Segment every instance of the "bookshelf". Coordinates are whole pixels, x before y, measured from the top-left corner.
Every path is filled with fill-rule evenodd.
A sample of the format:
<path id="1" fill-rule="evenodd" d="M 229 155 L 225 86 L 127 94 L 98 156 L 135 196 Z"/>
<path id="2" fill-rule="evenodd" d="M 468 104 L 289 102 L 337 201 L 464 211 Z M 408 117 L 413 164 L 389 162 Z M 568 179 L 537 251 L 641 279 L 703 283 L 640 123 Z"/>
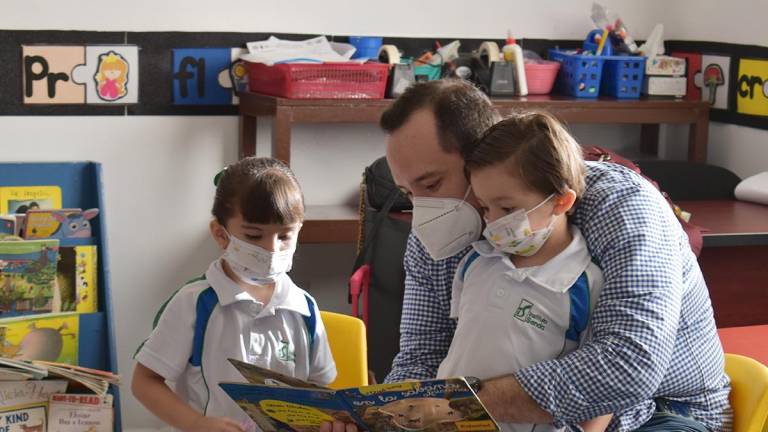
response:
<path id="1" fill-rule="evenodd" d="M 100 208 L 100 214 L 92 221 L 92 237 L 88 239 L 77 239 L 63 240 L 60 245 L 65 246 L 92 244 L 97 246 L 98 262 L 97 282 L 98 312 L 79 314 L 78 363 L 82 366 L 105 370 L 117 373 L 116 343 L 115 338 L 106 229 L 106 215 L 102 182 L 102 168 L 99 163 L 86 161 L 81 162 L 7 163 L 0 163 L 0 186 L 27 186 L 56 185 L 62 189 L 62 208 Z M 113 386 L 111 391 L 114 396 L 115 422 L 115 431 L 121 432 L 120 400 L 119 389 Z"/>

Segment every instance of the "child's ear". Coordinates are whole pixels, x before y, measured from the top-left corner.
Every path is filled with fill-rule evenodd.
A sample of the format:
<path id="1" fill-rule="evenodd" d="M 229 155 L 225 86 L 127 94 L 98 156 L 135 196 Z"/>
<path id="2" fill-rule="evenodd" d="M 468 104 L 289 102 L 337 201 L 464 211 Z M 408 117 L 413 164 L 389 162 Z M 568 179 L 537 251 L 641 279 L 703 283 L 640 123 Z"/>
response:
<path id="1" fill-rule="evenodd" d="M 576 200 L 576 192 L 568 188 L 564 193 L 560 195 L 555 198 L 554 214 L 559 216 L 559 215 L 567 213 L 573 206 Z"/>
<path id="2" fill-rule="evenodd" d="M 228 245 L 229 241 L 229 236 L 225 228 L 215 219 L 210 221 L 209 227 L 210 233 L 221 249 L 226 249 Z"/>

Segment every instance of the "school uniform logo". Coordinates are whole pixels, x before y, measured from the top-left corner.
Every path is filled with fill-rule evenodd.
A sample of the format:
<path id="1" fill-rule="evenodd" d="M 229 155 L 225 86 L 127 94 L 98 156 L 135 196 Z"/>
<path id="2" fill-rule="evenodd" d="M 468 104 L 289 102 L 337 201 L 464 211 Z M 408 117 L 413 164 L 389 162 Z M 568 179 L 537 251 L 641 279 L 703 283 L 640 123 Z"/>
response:
<path id="1" fill-rule="evenodd" d="M 514 314 L 515 318 L 540 330 L 544 331 L 548 323 L 548 320 L 540 315 L 536 314 L 533 310 L 535 304 L 523 298 Z"/>
<path id="2" fill-rule="evenodd" d="M 277 356 L 281 361 L 290 362 L 295 362 L 295 351 L 292 345 L 287 341 L 281 339 L 279 348 L 277 351 Z"/>

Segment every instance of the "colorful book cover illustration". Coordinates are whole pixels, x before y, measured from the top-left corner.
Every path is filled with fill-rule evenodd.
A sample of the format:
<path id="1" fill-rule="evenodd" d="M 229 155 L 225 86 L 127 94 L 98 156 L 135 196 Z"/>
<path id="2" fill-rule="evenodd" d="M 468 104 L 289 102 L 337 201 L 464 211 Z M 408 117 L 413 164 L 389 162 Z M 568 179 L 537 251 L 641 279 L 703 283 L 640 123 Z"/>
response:
<path id="1" fill-rule="evenodd" d="M 34 405 L 32 406 L 22 407 L 18 409 L 4 410 L 0 410 L 0 430 L 10 432 L 47 432 L 46 413 L 46 406 Z"/>
<path id="2" fill-rule="evenodd" d="M 0 187 L 0 214 L 26 213 L 29 209 L 57 209 L 62 207 L 62 195 L 60 187 L 56 186 L 19 186 L 15 187 Z"/>
<path id="3" fill-rule="evenodd" d="M 47 424 L 47 411 L 50 397 L 54 394 L 67 391 L 67 381 L 51 380 L 33 381 L 0 382 L 0 430 L 10 432 L 45 432 Z"/>
<path id="4" fill-rule="evenodd" d="M 76 365 L 78 360 L 79 313 L 62 313 L 37 316 L 0 319 L 0 327 L 4 327 L 5 338 L 0 349 L 0 356 L 22 360 L 39 360 Z"/>
<path id="5" fill-rule="evenodd" d="M 59 251 L 60 257 L 57 268 L 57 284 L 60 294 L 60 304 L 54 303 L 54 311 L 66 312 L 73 311 L 81 313 L 90 313 L 98 311 L 97 286 L 97 245 L 83 245 L 81 246 L 62 246 Z"/>
<path id="6" fill-rule="evenodd" d="M 81 394 L 55 394 L 50 397 L 47 432 L 113 432 L 113 396 L 108 394 L 104 396 Z"/>
<path id="7" fill-rule="evenodd" d="M 59 240 L 36 240 L 30 241 L 8 240 L 0 241 L 0 315 L 7 316 L 51 312 L 53 308 L 53 303 L 57 263 L 59 256 Z"/>
<path id="8" fill-rule="evenodd" d="M 97 216 L 100 210 L 96 209 L 91 209 L 84 211 L 80 209 L 54 209 L 52 210 L 30 210 L 27 214 L 23 238 L 29 239 L 38 239 L 55 238 L 59 239 L 72 238 L 86 238 L 91 237 L 92 233 L 90 220 Z"/>
<path id="9" fill-rule="evenodd" d="M 0 239 L 9 236 L 14 236 L 17 234 L 16 227 L 16 220 L 15 216 L 9 215 L 0 215 Z"/>
<path id="10" fill-rule="evenodd" d="M 336 391 L 317 387 L 304 383 L 300 386 L 282 386 L 270 385 L 269 381 L 286 384 L 285 377 L 257 367 L 230 360 L 239 370 L 252 369 L 245 378 L 257 381 L 246 383 L 219 383 L 221 387 L 264 432 L 290 431 L 301 432 L 316 432 L 324 421 L 338 420 L 349 423 L 356 423 L 360 429 L 373 432 L 412 431 L 438 432 L 497 431 L 498 427 L 467 382 L 461 378 L 367 386 Z"/>

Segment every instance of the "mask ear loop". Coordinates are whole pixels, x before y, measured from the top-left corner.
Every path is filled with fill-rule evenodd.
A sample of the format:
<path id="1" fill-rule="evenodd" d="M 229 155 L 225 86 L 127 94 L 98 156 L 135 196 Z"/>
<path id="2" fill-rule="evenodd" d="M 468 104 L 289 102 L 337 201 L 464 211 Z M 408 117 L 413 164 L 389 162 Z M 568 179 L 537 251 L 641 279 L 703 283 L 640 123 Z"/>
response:
<path id="1" fill-rule="evenodd" d="M 528 214 L 529 214 L 542 206 L 550 200 L 557 194 L 553 193 L 550 195 L 543 201 L 532 209 L 526 212 L 526 217 L 528 220 L 529 228 L 530 226 L 530 219 L 528 218 Z M 552 227 L 555 221 L 555 219 L 554 214 L 553 214 L 550 222 L 545 229 L 548 229 Z"/>
<path id="2" fill-rule="evenodd" d="M 536 210 L 542 206 L 550 200 L 555 196 L 555 193 L 553 193 L 550 195 L 544 200 L 533 208 L 527 211 L 526 210 L 526 215 Z"/>
<path id="3" fill-rule="evenodd" d="M 454 209 L 455 210 L 457 210 L 462 203 L 465 203 L 467 198 L 472 190 L 472 189 L 471 185 L 469 185 L 465 194 L 461 201 L 462 202 L 457 203 Z"/>

